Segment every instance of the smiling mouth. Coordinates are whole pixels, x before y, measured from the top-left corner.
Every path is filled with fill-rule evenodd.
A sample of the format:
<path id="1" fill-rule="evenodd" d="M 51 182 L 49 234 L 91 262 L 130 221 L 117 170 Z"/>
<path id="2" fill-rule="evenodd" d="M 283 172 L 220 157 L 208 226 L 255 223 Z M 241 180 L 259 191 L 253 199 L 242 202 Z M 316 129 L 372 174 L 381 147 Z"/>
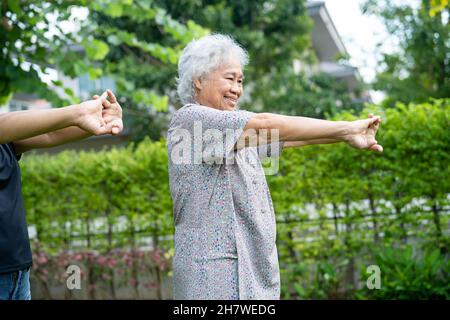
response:
<path id="1" fill-rule="evenodd" d="M 224 97 L 225 100 L 233 105 L 236 105 L 237 101 L 237 99 L 230 98 L 226 97 Z"/>

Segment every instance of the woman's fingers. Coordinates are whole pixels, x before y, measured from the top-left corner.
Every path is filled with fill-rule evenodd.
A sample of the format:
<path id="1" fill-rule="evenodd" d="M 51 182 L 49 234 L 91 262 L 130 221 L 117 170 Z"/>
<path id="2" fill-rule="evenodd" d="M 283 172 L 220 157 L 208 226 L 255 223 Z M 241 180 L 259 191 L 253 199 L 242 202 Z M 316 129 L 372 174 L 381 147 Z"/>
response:
<path id="1" fill-rule="evenodd" d="M 112 134 L 116 134 L 120 133 L 123 129 L 123 123 L 121 117 L 116 113 L 118 112 L 112 109 L 104 109 L 102 115 L 103 120 L 109 125 L 112 131 L 111 132 Z M 112 129 L 115 128 L 117 129 Z"/>
<path id="2" fill-rule="evenodd" d="M 382 121 L 381 117 L 377 116 L 376 117 L 378 120 L 379 121 L 375 121 L 374 123 L 371 124 L 374 126 L 379 126 L 380 122 Z M 368 118 L 371 119 L 375 117 L 374 114 L 373 113 L 369 113 Z"/>
<path id="3" fill-rule="evenodd" d="M 380 121 L 380 117 L 378 116 L 371 116 L 373 117 L 369 117 L 368 122 L 369 120 L 369 125 L 375 124 Z"/>
<path id="4" fill-rule="evenodd" d="M 102 102 L 103 103 L 108 100 L 106 100 L 107 94 L 106 90 L 105 93 L 104 91 L 100 97 L 100 99 Z"/>
<path id="5" fill-rule="evenodd" d="M 376 144 L 372 145 L 370 148 L 369 146 L 369 150 L 380 152 L 383 152 L 383 147 L 381 145 Z"/>
<path id="6" fill-rule="evenodd" d="M 111 133 L 114 135 L 116 135 L 120 133 L 123 129 L 123 125 L 122 120 L 118 119 L 115 119 L 110 123 L 111 127 Z"/>
<path id="7" fill-rule="evenodd" d="M 104 92 L 103 92 L 101 96 L 95 95 L 93 97 L 94 100 L 101 99 L 103 107 L 106 108 L 111 108 L 112 105 L 118 102 L 115 96 L 111 90 L 109 89 L 108 89 Z M 109 97 L 109 101 L 105 98 Z"/>
<path id="8" fill-rule="evenodd" d="M 105 99 L 102 103 L 104 108 L 111 108 L 111 103 L 107 100 Z"/>
<path id="9" fill-rule="evenodd" d="M 348 141 L 349 145 L 359 149 L 366 149 L 378 152 L 382 152 L 383 148 L 378 142 L 375 137 L 381 121 L 380 117 L 370 113 L 367 119 L 357 120 L 354 122 L 357 128 L 352 135 Z"/>
<path id="10" fill-rule="evenodd" d="M 96 95 L 98 94 L 92 96 L 93 100 L 101 99 L 102 104 L 105 108 L 109 107 L 111 103 L 106 99 L 108 96 L 108 94 L 106 90 L 105 92 L 103 92 L 101 96 Z"/>
<path id="11" fill-rule="evenodd" d="M 92 100 L 100 100 L 102 104 L 103 108 L 102 115 L 102 119 L 100 119 L 100 123 L 101 127 L 97 130 L 96 134 L 111 134 L 116 135 L 123 131 L 123 123 L 121 117 L 120 106 L 118 105 L 116 97 L 110 89 L 108 89 L 100 95 L 102 96 L 94 95 Z"/>
<path id="12" fill-rule="evenodd" d="M 381 123 L 381 118 L 378 116 L 374 116 L 371 112 L 369 115 L 369 123 L 366 133 L 371 136 L 375 136 L 379 127 L 380 121 Z"/>
<path id="13" fill-rule="evenodd" d="M 371 146 L 377 144 L 377 140 L 375 140 L 374 136 L 370 135 L 366 138 L 367 144 L 369 146 Z"/>
<path id="14" fill-rule="evenodd" d="M 110 102 L 114 104 L 115 102 L 116 104 L 117 100 L 115 96 L 111 90 L 109 89 L 106 90 L 106 91 L 108 95 Z"/>
<path id="15" fill-rule="evenodd" d="M 123 126 L 121 122 L 117 121 L 111 121 L 113 122 L 105 123 L 101 123 L 101 126 L 95 129 L 94 133 L 97 135 L 107 134 L 111 134 L 116 135 L 120 133 L 123 129 Z"/>

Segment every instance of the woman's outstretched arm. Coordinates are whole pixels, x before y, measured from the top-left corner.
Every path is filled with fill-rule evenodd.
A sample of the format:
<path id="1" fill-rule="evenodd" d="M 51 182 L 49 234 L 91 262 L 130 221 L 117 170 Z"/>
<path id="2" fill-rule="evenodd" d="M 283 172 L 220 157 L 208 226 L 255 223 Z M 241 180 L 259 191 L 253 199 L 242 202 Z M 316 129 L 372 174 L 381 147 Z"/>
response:
<path id="1" fill-rule="evenodd" d="M 106 98 L 106 91 L 100 99 L 87 101 L 80 104 L 66 107 L 46 110 L 32 110 L 12 112 L 0 116 L 0 143 L 8 143 L 36 136 L 68 127 L 76 126 L 92 134 L 99 135 L 111 132 L 110 126 L 107 126 L 102 116 L 103 102 Z"/>
<path id="2" fill-rule="evenodd" d="M 48 148 L 71 142 L 80 140 L 92 136 L 94 133 L 76 126 L 71 126 L 65 128 L 49 132 L 29 138 L 14 141 L 14 146 L 16 153 L 20 154 L 29 150 L 39 148 Z M 106 91 L 111 101 L 100 99 L 101 97 L 94 95 L 94 100 L 101 101 L 102 105 L 102 120 L 106 123 L 107 127 L 112 127 L 111 134 L 117 134 L 121 132 L 123 128 L 122 117 L 122 110 L 117 100 L 112 91 L 108 90 Z"/>
<path id="3" fill-rule="evenodd" d="M 286 116 L 269 113 L 262 113 L 256 115 L 249 120 L 240 139 L 237 144 L 237 148 L 242 148 L 255 141 L 259 144 L 271 143 L 275 140 L 284 141 L 286 146 L 301 146 L 309 144 L 319 144 L 326 143 L 345 142 L 354 147 L 360 149 L 368 149 L 381 152 L 382 148 L 375 139 L 375 136 L 381 119 L 377 116 L 370 115 L 368 119 L 352 121 L 331 121 L 304 117 Z"/>
<path id="4" fill-rule="evenodd" d="M 288 141 L 284 143 L 284 148 L 303 147 L 308 145 L 327 144 L 332 144 L 342 142 L 342 141 L 335 139 L 312 139 L 314 140 L 294 141 Z"/>
<path id="5" fill-rule="evenodd" d="M 284 148 L 303 147 L 308 145 L 327 144 L 332 144 L 342 142 L 341 140 L 335 139 L 329 138 L 331 139 L 315 139 L 311 140 L 295 141 L 288 141 L 284 143 Z M 372 126 L 374 130 L 373 134 L 376 135 L 376 131 L 378 130 L 379 126 L 379 122 L 381 122 L 381 118 L 380 121 L 375 123 L 375 124 L 370 125 Z M 371 112 L 368 117 L 369 118 L 373 118 L 374 116 Z M 375 150 L 373 147 L 372 150 L 377 151 L 382 151 L 380 150 Z"/>

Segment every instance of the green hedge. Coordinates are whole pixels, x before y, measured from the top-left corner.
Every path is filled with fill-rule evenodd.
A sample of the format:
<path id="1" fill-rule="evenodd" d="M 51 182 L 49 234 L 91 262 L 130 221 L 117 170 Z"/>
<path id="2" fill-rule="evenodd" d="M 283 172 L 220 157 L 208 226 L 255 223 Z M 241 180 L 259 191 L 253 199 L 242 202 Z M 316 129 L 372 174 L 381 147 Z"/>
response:
<path id="1" fill-rule="evenodd" d="M 171 205 L 167 175 L 167 156 L 164 142 L 151 142 L 147 140 L 136 147 L 132 145 L 126 148 L 99 152 L 79 152 L 69 151 L 53 156 L 34 156 L 26 157 L 22 166 L 23 189 L 27 211 L 28 224 L 36 226 L 37 239 L 50 250 L 55 249 L 68 248 L 75 240 L 85 240 L 80 246 L 90 249 L 105 250 L 126 245 L 135 246 L 142 233 L 150 235 L 157 245 L 161 236 L 172 234 Z M 94 218 L 98 225 L 94 227 Z"/>
<path id="2" fill-rule="evenodd" d="M 368 107 L 359 117 L 366 117 L 369 112 L 383 115 L 383 121 L 377 139 L 385 148 L 382 154 L 358 151 L 341 144 L 310 147 L 297 150 L 286 150 L 281 160 L 280 175 L 269 178 L 271 191 L 279 220 L 288 222 L 278 224 L 280 260 L 282 264 L 283 290 L 284 297 L 301 298 L 333 298 L 378 297 L 367 292 L 365 285 L 367 276 L 362 270 L 378 261 L 375 256 L 386 247 L 395 247 L 399 255 L 410 244 L 422 251 L 423 256 L 432 255 L 432 249 L 438 248 L 443 256 L 448 256 L 449 240 L 449 180 L 450 139 L 449 132 L 450 100 L 442 100 L 424 104 L 407 106 L 400 104 L 395 109 L 377 110 L 376 106 Z M 307 205 L 312 205 L 317 213 L 313 219 L 306 210 Z M 336 119 L 354 119 L 351 114 L 342 114 Z M 389 297 L 397 297 L 394 291 Z M 388 288 L 382 285 L 381 291 Z M 384 269 L 380 264 L 382 275 Z M 416 275 L 409 274 L 410 279 Z"/>
<path id="3" fill-rule="evenodd" d="M 398 105 L 395 109 L 377 110 L 376 106 L 367 107 L 359 117 L 366 117 L 369 112 L 382 113 L 383 121 L 377 139 L 385 147 L 382 154 L 356 150 L 342 144 L 309 147 L 285 150 L 280 160 L 280 169 L 277 175 L 267 177 L 275 206 L 278 223 L 278 245 L 282 279 L 282 298 L 408 298 L 408 289 L 399 290 L 385 283 L 391 269 L 386 261 L 378 258 L 386 247 L 395 247 L 401 261 L 417 261 L 417 256 L 404 254 L 411 246 L 420 252 L 419 260 L 436 254 L 436 247 L 439 257 L 448 257 L 449 239 L 449 169 L 450 139 L 449 132 L 450 99 L 417 105 Z M 171 236 L 173 232 L 171 204 L 168 184 L 166 147 L 164 141 L 153 142 L 147 140 L 136 146 L 100 152 L 64 152 L 55 156 L 26 156 L 22 164 L 24 192 L 28 223 L 36 227 L 37 235 L 36 239 L 45 251 L 55 255 L 64 250 L 95 250 L 106 253 L 115 248 L 138 248 L 149 241 L 170 255 L 172 248 Z M 382 274 L 381 288 L 376 294 L 366 288 L 366 265 L 379 264 Z M 433 271 L 436 278 L 448 275 L 448 264 L 441 264 Z M 436 288 L 428 297 L 450 297 L 448 288 Z M 353 114 L 340 114 L 336 119 L 354 119 Z M 406 271 L 405 277 L 416 277 L 414 273 Z M 419 297 L 427 298 L 426 292 Z"/>

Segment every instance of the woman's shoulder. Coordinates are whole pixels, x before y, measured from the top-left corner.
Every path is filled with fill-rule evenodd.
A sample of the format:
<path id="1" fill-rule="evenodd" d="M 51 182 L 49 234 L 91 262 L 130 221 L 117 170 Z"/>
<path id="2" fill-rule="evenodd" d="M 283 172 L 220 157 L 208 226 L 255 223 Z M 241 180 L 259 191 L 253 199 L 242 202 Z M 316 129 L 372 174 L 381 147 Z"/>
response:
<path id="1" fill-rule="evenodd" d="M 220 110 L 210 107 L 199 104 L 193 103 L 189 103 L 191 104 L 186 104 L 175 112 L 172 118 L 172 120 L 176 122 L 207 121 L 219 121 L 222 119 L 228 121 L 232 120 L 235 118 L 246 118 L 254 114 L 248 111 L 242 110 L 238 110 L 228 111 Z"/>
<path id="2" fill-rule="evenodd" d="M 226 110 L 218 110 L 218 109 L 203 105 L 196 103 L 190 103 L 183 105 L 181 108 L 176 111 L 176 113 L 197 112 L 219 113 L 232 113 L 230 114 L 237 113 L 251 113 L 253 112 L 241 109 L 237 109 L 232 111 Z"/>
<path id="3" fill-rule="evenodd" d="M 200 105 L 192 103 L 189 103 L 184 105 L 173 113 L 171 117 L 171 119 L 169 127 L 176 126 L 182 123 L 184 123 L 189 122 L 198 118 L 199 118 L 199 114 L 201 114 L 201 110 L 198 109 L 202 107 Z"/>
<path id="4" fill-rule="evenodd" d="M 192 119 L 202 118 L 204 117 L 220 111 L 216 110 L 216 109 L 199 104 L 193 103 L 188 103 L 190 104 L 186 104 L 175 112 L 174 116 L 175 118 Z"/>
<path id="5" fill-rule="evenodd" d="M 193 103 L 189 103 L 182 106 L 182 107 L 175 112 L 175 114 L 181 114 L 185 113 L 194 112 L 198 110 L 199 109 L 205 108 L 206 107 L 199 104 Z"/>

